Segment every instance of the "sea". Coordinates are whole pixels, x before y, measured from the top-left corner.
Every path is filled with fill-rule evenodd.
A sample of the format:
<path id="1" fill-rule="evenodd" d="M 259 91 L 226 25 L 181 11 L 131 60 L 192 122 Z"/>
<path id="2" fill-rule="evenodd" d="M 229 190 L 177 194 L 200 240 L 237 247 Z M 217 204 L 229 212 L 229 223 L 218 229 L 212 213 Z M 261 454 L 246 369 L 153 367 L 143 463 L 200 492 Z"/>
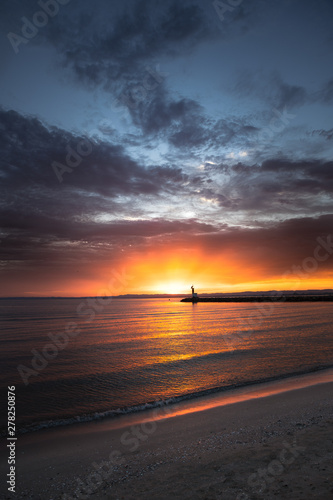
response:
<path id="1" fill-rule="evenodd" d="M 6 406 L 8 386 L 15 387 L 16 421 L 17 433 L 31 432 L 50 427 L 61 426 L 107 418 L 116 418 L 122 415 L 198 398 L 205 395 L 333 367 L 333 303 L 308 302 L 232 303 L 183 303 L 175 297 L 148 299 L 93 298 L 77 299 L 0 299 L 1 347 L 0 387 Z M 5 434 L 6 422 L 3 418 L 1 428 Z"/>

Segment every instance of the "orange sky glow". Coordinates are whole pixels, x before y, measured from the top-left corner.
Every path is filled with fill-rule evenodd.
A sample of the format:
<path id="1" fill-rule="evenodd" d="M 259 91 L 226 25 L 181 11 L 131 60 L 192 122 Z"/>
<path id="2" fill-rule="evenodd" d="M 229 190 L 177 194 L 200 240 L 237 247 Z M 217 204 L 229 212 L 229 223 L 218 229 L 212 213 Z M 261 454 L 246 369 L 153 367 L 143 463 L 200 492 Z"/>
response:
<path id="1" fill-rule="evenodd" d="M 302 261 L 279 269 L 267 260 L 260 258 L 255 259 L 247 253 L 237 253 L 231 250 L 226 250 L 222 253 L 217 251 L 209 254 L 202 248 L 173 248 L 168 245 L 163 248 L 151 249 L 146 252 L 119 256 L 109 264 L 106 260 L 76 265 L 66 272 L 57 269 L 44 271 L 23 270 L 4 288 L 3 296 L 88 296 L 138 294 L 189 294 L 192 283 L 198 293 L 225 293 L 251 291 L 325 289 L 332 287 L 333 272 L 329 269 L 319 267 L 314 271 L 308 272 L 301 268 Z"/>

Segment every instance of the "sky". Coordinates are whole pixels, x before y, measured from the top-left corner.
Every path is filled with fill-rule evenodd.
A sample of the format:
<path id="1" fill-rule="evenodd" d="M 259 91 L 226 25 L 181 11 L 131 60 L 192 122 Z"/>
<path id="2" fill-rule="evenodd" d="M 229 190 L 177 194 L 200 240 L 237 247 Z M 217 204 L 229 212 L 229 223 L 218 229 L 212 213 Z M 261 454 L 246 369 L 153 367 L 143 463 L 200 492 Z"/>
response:
<path id="1" fill-rule="evenodd" d="M 333 267 L 332 245 L 333 211 L 333 4 L 332 0 L 227 0 L 223 1 L 120 0 L 2 0 L 0 8 L 0 187 L 1 191 L 0 262 L 1 296 L 78 296 L 135 293 L 189 293 L 193 283 L 198 293 L 256 290 L 332 289 Z"/>

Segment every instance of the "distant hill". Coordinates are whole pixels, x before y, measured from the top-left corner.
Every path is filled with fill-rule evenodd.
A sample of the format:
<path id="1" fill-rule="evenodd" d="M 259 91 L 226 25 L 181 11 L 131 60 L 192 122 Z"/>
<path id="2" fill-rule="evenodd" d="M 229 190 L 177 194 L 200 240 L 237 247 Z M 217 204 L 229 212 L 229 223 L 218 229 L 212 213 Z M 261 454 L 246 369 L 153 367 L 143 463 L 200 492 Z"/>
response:
<path id="1" fill-rule="evenodd" d="M 234 292 L 224 293 L 220 292 L 210 293 L 202 293 L 198 292 L 198 296 L 203 297 L 234 297 L 259 296 L 263 297 L 273 295 L 295 296 L 314 295 L 318 296 L 321 295 L 329 295 L 333 294 L 333 289 L 325 289 L 323 290 L 291 290 L 279 291 L 275 290 L 267 291 L 256 291 Z M 190 297 L 191 293 L 186 294 L 128 294 L 116 296 L 102 297 L 104 298 L 125 299 L 131 299 L 174 298 L 183 298 Z M 29 300 L 36 299 L 75 299 L 98 298 L 103 298 L 100 296 L 64 297 L 39 297 L 0 297 L 0 300 L 19 299 L 25 299 Z"/>

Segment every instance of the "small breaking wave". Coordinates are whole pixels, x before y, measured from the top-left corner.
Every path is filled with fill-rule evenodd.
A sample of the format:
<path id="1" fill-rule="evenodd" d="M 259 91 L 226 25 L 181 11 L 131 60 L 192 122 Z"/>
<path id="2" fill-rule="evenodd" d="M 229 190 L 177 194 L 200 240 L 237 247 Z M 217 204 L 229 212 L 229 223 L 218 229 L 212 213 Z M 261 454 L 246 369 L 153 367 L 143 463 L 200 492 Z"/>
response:
<path id="1" fill-rule="evenodd" d="M 142 412 L 176 404 L 186 401 L 221 392 L 220 393 L 235 389 L 289 378 L 315 372 L 322 370 L 333 368 L 333 365 L 311 367 L 310 369 L 263 378 L 258 380 L 244 381 L 239 383 L 216 387 L 185 394 L 179 395 L 161 400 L 152 401 L 130 406 L 99 412 L 43 421 L 25 425 L 23 425 L 17 430 L 17 434 L 22 434 L 30 432 L 35 432 L 40 430 L 71 425 L 81 423 L 85 423 L 110 418 L 115 418 L 131 414 Z M 2 436 L 6 435 L 6 431 L 1 431 Z"/>

